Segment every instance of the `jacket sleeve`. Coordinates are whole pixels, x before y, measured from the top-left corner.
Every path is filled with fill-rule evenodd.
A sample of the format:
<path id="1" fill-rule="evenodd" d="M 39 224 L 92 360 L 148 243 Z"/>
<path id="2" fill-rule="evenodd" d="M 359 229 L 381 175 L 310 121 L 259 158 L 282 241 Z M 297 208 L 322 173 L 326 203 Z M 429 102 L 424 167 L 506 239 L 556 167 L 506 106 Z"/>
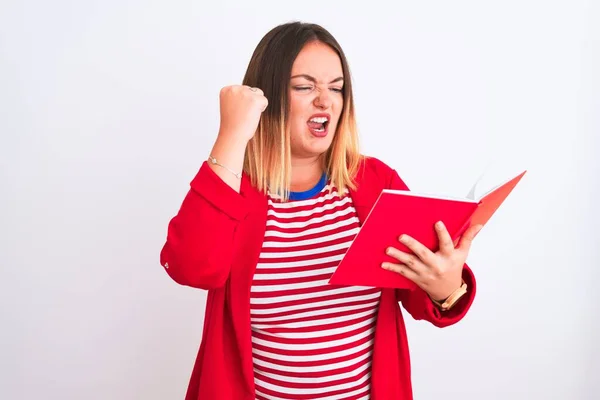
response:
<path id="1" fill-rule="evenodd" d="M 437 327 L 444 327 L 452 325 L 460 321 L 466 314 L 472 305 L 476 292 L 476 281 L 473 273 L 466 263 L 463 268 L 463 279 L 467 285 L 467 292 L 450 310 L 443 312 L 434 304 L 426 292 L 417 286 L 414 290 L 396 289 L 396 296 L 403 306 L 415 320 L 425 320 Z M 407 186 L 394 170 L 391 177 L 388 181 L 387 187 L 392 189 L 405 190 L 409 190 Z"/>
<path id="2" fill-rule="evenodd" d="M 166 241 L 160 253 L 160 262 L 170 277 L 179 284 L 204 289 L 210 289 L 223 286 L 228 278 L 232 261 L 232 248 L 236 227 L 245 217 L 248 211 L 247 200 L 219 178 L 205 161 L 194 178 L 177 214 L 169 221 Z"/>

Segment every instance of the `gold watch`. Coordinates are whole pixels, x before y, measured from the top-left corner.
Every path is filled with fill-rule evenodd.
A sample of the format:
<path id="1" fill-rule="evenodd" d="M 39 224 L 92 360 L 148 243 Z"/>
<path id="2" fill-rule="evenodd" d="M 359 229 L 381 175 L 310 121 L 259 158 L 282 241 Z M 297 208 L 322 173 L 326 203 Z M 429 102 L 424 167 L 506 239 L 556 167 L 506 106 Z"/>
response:
<path id="1" fill-rule="evenodd" d="M 451 309 L 457 302 L 467 291 L 467 285 L 463 279 L 461 286 L 457 289 L 449 296 L 442 302 L 436 300 L 430 297 L 433 303 L 437 305 L 442 311 L 446 311 Z"/>

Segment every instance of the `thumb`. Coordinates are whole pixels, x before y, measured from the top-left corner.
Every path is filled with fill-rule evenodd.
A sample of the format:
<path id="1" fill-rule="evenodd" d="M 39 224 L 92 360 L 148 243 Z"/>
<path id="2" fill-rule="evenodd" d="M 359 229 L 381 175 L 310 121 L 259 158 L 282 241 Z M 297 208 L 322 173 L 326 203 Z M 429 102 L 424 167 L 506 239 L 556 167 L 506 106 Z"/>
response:
<path id="1" fill-rule="evenodd" d="M 460 239 L 458 247 L 459 249 L 468 251 L 470 249 L 472 242 L 475 237 L 483 227 L 483 225 L 479 224 L 477 225 L 471 226 L 460 238 Z"/>
<path id="2" fill-rule="evenodd" d="M 268 99 L 264 96 L 262 96 L 261 95 L 260 100 L 258 103 L 259 108 L 261 112 L 261 113 L 265 111 L 269 104 L 269 103 Z"/>

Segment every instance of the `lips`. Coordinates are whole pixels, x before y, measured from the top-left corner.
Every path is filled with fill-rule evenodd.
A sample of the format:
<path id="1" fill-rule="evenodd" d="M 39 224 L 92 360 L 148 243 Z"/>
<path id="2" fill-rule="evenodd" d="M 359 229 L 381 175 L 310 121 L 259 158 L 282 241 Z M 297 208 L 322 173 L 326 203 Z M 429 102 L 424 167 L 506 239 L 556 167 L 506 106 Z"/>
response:
<path id="1" fill-rule="evenodd" d="M 330 115 L 325 113 L 315 114 L 310 117 L 307 123 L 309 130 L 313 136 L 319 137 L 323 137 L 327 136 L 330 119 Z"/>

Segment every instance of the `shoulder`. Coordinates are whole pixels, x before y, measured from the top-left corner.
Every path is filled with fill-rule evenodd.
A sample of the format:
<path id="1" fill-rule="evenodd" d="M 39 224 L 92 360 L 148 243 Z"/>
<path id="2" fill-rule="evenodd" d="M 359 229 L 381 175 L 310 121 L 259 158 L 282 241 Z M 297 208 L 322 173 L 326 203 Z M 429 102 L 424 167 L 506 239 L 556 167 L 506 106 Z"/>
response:
<path id="1" fill-rule="evenodd" d="M 394 172 L 393 168 L 380 159 L 375 157 L 366 155 L 362 155 L 362 164 L 365 169 L 370 172 L 380 174 L 390 174 Z"/>
<path id="2" fill-rule="evenodd" d="M 405 189 L 406 185 L 397 172 L 397 171 L 385 162 L 376 157 L 366 155 L 362 155 L 360 165 L 357 172 L 355 181 L 358 187 L 372 187 L 376 190 L 380 190 L 384 188 Z"/>
<path id="3" fill-rule="evenodd" d="M 396 172 L 393 168 L 380 159 L 372 156 L 362 155 L 356 178 L 358 184 L 365 182 L 372 182 L 373 180 L 386 182 L 389 181 Z"/>

